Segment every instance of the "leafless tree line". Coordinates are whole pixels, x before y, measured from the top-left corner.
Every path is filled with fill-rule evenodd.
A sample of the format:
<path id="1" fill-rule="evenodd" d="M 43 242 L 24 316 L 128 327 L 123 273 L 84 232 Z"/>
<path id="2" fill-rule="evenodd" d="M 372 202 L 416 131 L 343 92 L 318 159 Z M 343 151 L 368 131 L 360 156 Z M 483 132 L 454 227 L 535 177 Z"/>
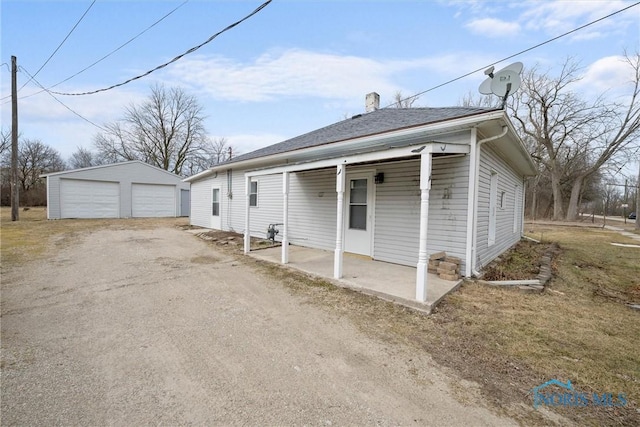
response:
<path id="1" fill-rule="evenodd" d="M 38 140 L 32 139 L 19 139 L 18 150 L 18 181 L 21 205 L 33 206 L 46 204 L 46 190 L 44 182 L 40 174 L 63 170 L 67 167 L 59 153 L 54 149 Z M 0 133 L 0 182 L 1 192 L 0 203 L 5 206 L 10 204 L 11 133 L 3 129 Z"/>
<path id="2" fill-rule="evenodd" d="M 627 82 L 625 96 L 611 100 L 606 92 L 593 100 L 585 100 L 575 88 L 581 79 L 581 69 L 573 59 L 567 59 L 557 75 L 541 70 L 539 66 L 534 66 L 523 73 L 521 89 L 507 103 L 509 113 L 538 168 L 538 175 L 529 180 L 527 203 L 530 215 L 534 217 L 547 216 L 557 220 L 575 220 L 586 205 L 593 207 L 604 198 L 606 192 L 605 183 L 613 179 L 610 175 L 629 162 L 640 161 L 638 137 L 640 133 L 640 54 L 624 54 L 623 61 L 632 73 L 632 80 Z M 494 97 L 476 97 L 469 95 L 460 100 L 462 105 L 470 106 L 499 107 L 499 100 Z"/>

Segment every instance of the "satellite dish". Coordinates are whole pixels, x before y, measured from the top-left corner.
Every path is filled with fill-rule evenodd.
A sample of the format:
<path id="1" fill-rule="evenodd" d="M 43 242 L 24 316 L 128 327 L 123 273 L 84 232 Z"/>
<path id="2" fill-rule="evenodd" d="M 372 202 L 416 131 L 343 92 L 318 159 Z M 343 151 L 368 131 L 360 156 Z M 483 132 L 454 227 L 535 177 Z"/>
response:
<path id="1" fill-rule="evenodd" d="M 479 92 L 486 95 L 494 94 L 503 100 L 503 109 L 508 96 L 516 92 L 519 88 L 521 83 L 520 74 L 523 68 L 523 65 L 520 61 L 507 66 L 500 70 L 494 73 L 494 68 L 493 66 L 484 71 L 488 78 L 479 86 Z"/>

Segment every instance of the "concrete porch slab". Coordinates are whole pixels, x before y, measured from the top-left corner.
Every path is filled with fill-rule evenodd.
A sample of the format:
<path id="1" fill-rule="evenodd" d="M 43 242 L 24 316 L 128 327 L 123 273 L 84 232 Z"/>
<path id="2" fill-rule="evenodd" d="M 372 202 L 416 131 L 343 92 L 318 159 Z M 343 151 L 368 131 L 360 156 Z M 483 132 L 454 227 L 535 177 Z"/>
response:
<path id="1" fill-rule="evenodd" d="M 346 287 L 371 295 L 428 313 L 448 294 L 458 288 L 463 281 L 446 281 L 433 274 L 428 274 L 427 285 L 427 301 L 423 303 L 415 300 L 416 268 L 372 260 L 368 257 L 348 253 L 344 253 L 343 264 L 343 278 L 339 280 L 333 279 L 334 253 L 329 251 L 289 245 L 289 262 L 286 266 L 326 279 L 339 286 Z M 280 264 L 281 260 L 281 246 L 250 251 L 250 256 L 263 260 Z"/>

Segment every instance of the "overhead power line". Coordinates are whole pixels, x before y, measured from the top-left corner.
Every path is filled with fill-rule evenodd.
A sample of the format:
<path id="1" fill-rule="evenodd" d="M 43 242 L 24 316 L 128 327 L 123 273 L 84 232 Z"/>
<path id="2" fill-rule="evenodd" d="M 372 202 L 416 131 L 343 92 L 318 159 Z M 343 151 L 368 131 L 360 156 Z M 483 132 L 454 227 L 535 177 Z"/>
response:
<path id="1" fill-rule="evenodd" d="M 69 111 L 81 119 L 103 131 L 107 131 L 105 128 L 97 124 L 83 116 L 65 104 L 61 101 L 41 84 L 36 80 L 35 75 L 31 75 L 24 67 L 20 66 L 19 65 L 19 69 L 25 72 L 42 90 L 48 94 L 56 101 Z"/>
<path id="2" fill-rule="evenodd" d="M 47 59 L 33 75 L 33 77 L 22 85 L 18 91 L 25 87 L 48 63 L 58 51 L 70 36 L 87 14 L 94 4 L 95 4 L 96 0 L 93 0 L 92 2 L 68 33 L 58 46 Z"/>
<path id="3" fill-rule="evenodd" d="M 78 96 L 89 95 L 107 91 L 125 85 L 148 75 L 173 63 L 179 60 L 183 57 L 196 51 L 213 40 L 220 35 L 226 32 L 252 17 L 270 4 L 272 0 L 268 0 L 252 12 L 241 19 L 231 24 L 214 34 L 202 43 L 189 49 L 183 53 L 164 63 L 144 73 L 117 84 L 112 85 L 108 87 L 91 91 L 76 93 L 71 93 L 51 91 L 49 92 L 53 94 L 65 96 Z"/>
<path id="4" fill-rule="evenodd" d="M 478 72 L 486 69 L 501 62 L 508 60 L 525 53 L 564 37 L 578 31 L 632 8 L 639 5 L 640 1 L 595 20 L 569 31 L 540 43 L 516 53 L 501 59 L 465 74 L 408 97 L 401 100 L 398 100 L 384 107 L 384 108 L 388 108 L 402 102 L 412 99 L 449 84 L 467 77 Z"/>
<path id="5" fill-rule="evenodd" d="M 60 85 L 61 84 L 66 82 L 93 67 L 128 45 L 171 15 L 175 12 L 191 0 L 185 0 L 179 5 L 173 9 L 149 26 L 130 39 L 102 57 L 96 61 L 81 70 L 61 81 L 55 84 L 48 87 L 47 89 L 51 89 Z M 22 99 L 37 95 L 45 91 L 44 89 L 35 93 L 21 97 L 20 99 Z"/>

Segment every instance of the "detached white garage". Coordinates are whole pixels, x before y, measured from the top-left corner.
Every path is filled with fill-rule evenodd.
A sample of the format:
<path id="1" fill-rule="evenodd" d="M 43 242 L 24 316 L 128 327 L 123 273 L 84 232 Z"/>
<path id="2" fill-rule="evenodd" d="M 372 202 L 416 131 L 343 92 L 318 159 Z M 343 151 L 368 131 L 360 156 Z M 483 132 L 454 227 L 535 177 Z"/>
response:
<path id="1" fill-rule="evenodd" d="M 184 183 L 179 176 L 140 161 L 130 161 L 120 163 L 46 174 L 41 176 L 47 178 L 47 211 L 48 219 L 72 218 L 117 218 L 140 217 L 167 217 L 188 216 L 189 183 Z"/>

